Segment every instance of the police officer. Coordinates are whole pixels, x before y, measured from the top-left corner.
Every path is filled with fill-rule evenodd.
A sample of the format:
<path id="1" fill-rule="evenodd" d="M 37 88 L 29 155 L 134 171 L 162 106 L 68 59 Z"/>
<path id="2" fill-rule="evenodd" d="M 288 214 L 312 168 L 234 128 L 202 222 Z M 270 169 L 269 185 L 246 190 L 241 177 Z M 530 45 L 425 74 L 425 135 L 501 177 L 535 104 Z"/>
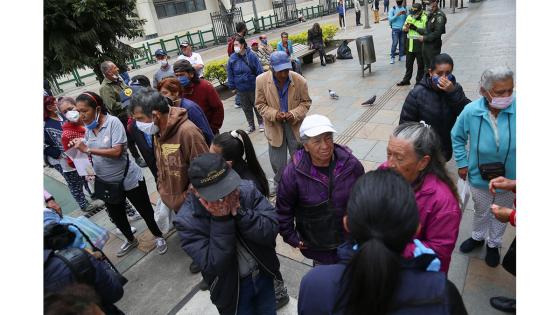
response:
<path id="1" fill-rule="evenodd" d="M 429 7 L 431 12 L 428 16 L 426 27 L 424 30 L 418 29 L 417 32 L 424 36 L 418 39 L 423 42 L 423 46 L 422 53 L 424 65 L 424 71 L 427 72 L 432 59 L 437 55 L 441 53 L 442 42 L 441 37 L 445 32 L 445 25 L 447 21 L 445 14 L 438 8 L 438 0 L 429 0 Z"/>
<path id="2" fill-rule="evenodd" d="M 424 72 L 424 66 L 422 54 L 422 48 L 423 44 L 417 39 L 422 36 L 416 31 L 419 29 L 425 29 L 427 21 L 427 15 L 423 12 L 421 3 L 414 3 L 412 6 L 403 27 L 403 32 L 408 33 L 407 37 L 408 41 L 406 56 L 406 71 L 403 80 L 396 85 L 399 86 L 410 85 L 410 80 L 412 76 L 414 61 L 416 59 L 418 67 L 416 78 L 416 84 L 422 79 Z"/>

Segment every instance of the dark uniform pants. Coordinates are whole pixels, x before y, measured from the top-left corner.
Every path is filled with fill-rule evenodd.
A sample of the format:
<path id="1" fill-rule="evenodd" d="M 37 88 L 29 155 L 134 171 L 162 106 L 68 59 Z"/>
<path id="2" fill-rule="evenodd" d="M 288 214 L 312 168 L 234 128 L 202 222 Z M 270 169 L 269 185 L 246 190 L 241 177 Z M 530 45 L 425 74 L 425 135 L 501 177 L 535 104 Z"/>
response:
<path id="1" fill-rule="evenodd" d="M 420 49 L 416 52 L 407 51 L 406 58 L 406 70 L 405 75 L 402 82 L 410 82 L 412 76 L 413 70 L 414 61 L 416 58 L 417 66 L 416 83 L 418 83 L 422 78 L 424 74 L 424 65 L 422 53 L 422 49 Z"/>
<path id="2" fill-rule="evenodd" d="M 441 53 L 441 49 L 442 45 L 441 38 L 434 43 L 424 43 L 423 45 L 422 54 L 424 65 L 424 71 L 427 72 L 430 67 L 432 59 L 437 55 Z"/>

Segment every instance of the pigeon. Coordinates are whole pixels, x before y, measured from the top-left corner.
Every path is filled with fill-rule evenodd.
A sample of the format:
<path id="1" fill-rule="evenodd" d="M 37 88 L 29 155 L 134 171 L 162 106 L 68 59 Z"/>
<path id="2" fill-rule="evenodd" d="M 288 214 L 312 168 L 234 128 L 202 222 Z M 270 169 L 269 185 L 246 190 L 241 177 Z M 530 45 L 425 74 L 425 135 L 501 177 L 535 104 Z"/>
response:
<path id="1" fill-rule="evenodd" d="M 338 99 L 339 97 L 335 91 L 334 90 L 330 90 L 329 88 L 328 92 L 329 90 L 329 94 L 331 98 L 332 99 Z"/>
<path id="2" fill-rule="evenodd" d="M 362 105 L 371 105 L 369 106 L 373 105 L 376 99 L 376 95 L 373 96 L 369 99 L 361 104 Z"/>

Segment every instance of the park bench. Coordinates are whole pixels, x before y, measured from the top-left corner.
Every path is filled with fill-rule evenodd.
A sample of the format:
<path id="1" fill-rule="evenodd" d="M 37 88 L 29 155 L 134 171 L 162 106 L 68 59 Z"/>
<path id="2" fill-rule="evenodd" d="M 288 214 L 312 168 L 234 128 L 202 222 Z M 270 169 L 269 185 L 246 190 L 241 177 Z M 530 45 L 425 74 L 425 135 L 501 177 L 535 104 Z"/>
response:
<path id="1" fill-rule="evenodd" d="M 293 56 L 296 57 L 301 58 L 304 64 L 309 64 L 313 62 L 314 55 L 317 53 L 318 54 L 316 50 L 311 50 L 310 51 L 309 46 L 301 44 L 295 43 L 297 44 L 293 44 Z"/>

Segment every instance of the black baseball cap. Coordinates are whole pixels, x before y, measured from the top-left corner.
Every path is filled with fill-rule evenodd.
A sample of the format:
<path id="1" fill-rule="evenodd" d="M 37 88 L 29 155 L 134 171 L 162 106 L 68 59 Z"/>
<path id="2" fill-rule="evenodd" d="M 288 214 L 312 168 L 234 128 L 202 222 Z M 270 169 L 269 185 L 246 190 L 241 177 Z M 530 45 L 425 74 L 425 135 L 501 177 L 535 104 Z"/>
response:
<path id="1" fill-rule="evenodd" d="M 212 153 L 204 153 L 192 160 L 188 171 L 189 179 L 194 187 L 202 197 L 208 201 L 215 201 L 229 194 L 240 186 L 241 177 L 228 165 L 221 155 Z"/>

